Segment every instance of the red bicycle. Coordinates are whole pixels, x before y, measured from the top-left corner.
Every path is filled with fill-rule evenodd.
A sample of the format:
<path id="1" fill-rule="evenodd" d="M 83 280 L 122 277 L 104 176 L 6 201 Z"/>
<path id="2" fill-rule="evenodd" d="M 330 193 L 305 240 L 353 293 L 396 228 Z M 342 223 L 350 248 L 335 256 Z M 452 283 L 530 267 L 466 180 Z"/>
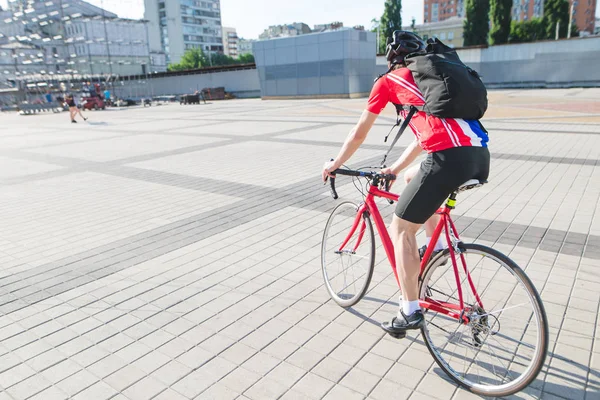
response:
<path id="1" fill-rule="evenodd" d="M 486 182 L 471 180 L 457 188 L 437 212 L 441 217 L 430 243 L 436 243 L 443 232 L 448 247 L 432 257 L 433 247 L 428 247 L 421 262 L 420 283 L 420 303 L 427 321 L 421 331 L 425 344 L 438 365 L 458 384 L 476 394 L 488 396 L 507 396 L 522 390 L 534 380 L 543 366 L 548 346 L 548 323 L 543 304 L 537 290 L 521 268 L 504 254 L 483 245 L 463 243 L 450 216 L 458 193 L 481 186 Z M 325 228 L 322 245 L 322 269 L 326 287 L 332 299 L 342 307 L 352 307 L 366 294 L 373 274 L 376 248 L 372 219 L 399 286 L 392 242 L 375 200 L 381 197 L 396 202 L 399 196 L 389 192 L 389 184 L 396 176 L 358 170 L 338 169 L 333 175 L 349 175 L 355 179 L 366 178 L 368 187 L 361 205 L 346 201 L 334 208 Z M 338 199 L 334 178 L 330 180 L 333 198 Z"/>

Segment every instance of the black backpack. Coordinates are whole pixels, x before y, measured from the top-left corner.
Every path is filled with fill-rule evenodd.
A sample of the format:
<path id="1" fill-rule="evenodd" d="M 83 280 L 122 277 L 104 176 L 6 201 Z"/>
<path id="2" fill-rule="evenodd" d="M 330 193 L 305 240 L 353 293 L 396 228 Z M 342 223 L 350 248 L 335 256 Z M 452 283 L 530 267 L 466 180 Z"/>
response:
<path id="1" fill-rule="evenodd" d="M 413 53 L 405 56 L 405 64 L 412 74 L 417 86 L 423 94 L 426 104 L 416 108 L 436 117 L 445 118 L 458 118 L 472 120 L 480 119 L 486 111 L 488 105 L 486 88 L 477 72 L 462 63 L 455 50 L 445 45 L 437 39 L 428 39 L 426 53 Z"/>
<path id="2" fill-rule="evenodd" d="M 384 166 L 387 157 L 417 111 L 423 111 L 431 115 L 441 118 L 457 118 L 471 120 L 479 120 L 487 110 L 488 105 L 486 88 L 477 72 L 464 64 L 454 50 L 435 38 L 427 40 L 426 53 L 413 53 L 406 56 L 404 60 L 407 67 L 411 72 L 418 88 L 423 94 L 426 104 L 421 106 L 395 104 L 398 114 L 408 108 L 408 112 L 388 150 L 384 156 L 382 163 Z M 394 126 L 400 125 L 400 118 Z M 385 138 L 386 143 L 389 134 Z"/>

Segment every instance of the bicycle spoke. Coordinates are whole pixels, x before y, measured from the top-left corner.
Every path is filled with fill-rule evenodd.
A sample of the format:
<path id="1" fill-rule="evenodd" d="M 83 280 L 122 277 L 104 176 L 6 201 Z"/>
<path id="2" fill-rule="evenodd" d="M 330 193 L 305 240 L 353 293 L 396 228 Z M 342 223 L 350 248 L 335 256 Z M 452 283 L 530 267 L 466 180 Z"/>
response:
<path id="1" fill-rule="evenodd" d="M 490 312 L 480 315 L 482 317 L 492 315 L 499 313 L 502 313 L 503 311 L 519 307 L 529 304 L 527 303 L 522 303 L 517 305 Z"/>
<path id="2" fill-rule="evenodd" d="M 504 396 L 519 390 L 534 378 L 541 368 L 543 357 L 539 354 L 545 350 L 539 347 L 540 335 L 547 335 L 547 331 L 541 332 L 538 321 L 543 310 L 538 307 L 524 282 L 502 261 L 502 257 L 479 250 L 480 245 L 465 245 L 464 255 L 466 267 L 461 258 L 456 261 L 461 264 L 458 281 L 463 290 L 464 314 L 470 322 L 456 326 L 459 322 L 454 318 L 429 310 L 425 314 L 428 329 L 424 331 L 425 343 L 434 350 L 432 354 L 440 366 L 459 383 L 480 394 L 493 395 L 494 390 L 499 390 L 498 395 Z M 450 258 L 446 254 L 448 266 L 442 266 L 442 261 L 428 268 L 423 279 L 421 297 L 441 307 L 448 303 L 458 304 L 457 281 Z M 527 372 L 527 379 L 519 379 Z"/>
<path id="3" fill-rule="evenodd" d="M 366 293 L 371 278 L 374 261 L 374 233 L 370 220 L 367 215 L 362 215 L 362 224 L 355 226 L 358 208 L 354 203 L 346 202 L 338 205 L 331 214 L 325 229 L 322 246 L 322 267 L 326 285 L 325 286 L 332 298 L 340 305 L 345 307 L 353 305 Z M 339 247 L 345 243 L 345 248 Z"/>

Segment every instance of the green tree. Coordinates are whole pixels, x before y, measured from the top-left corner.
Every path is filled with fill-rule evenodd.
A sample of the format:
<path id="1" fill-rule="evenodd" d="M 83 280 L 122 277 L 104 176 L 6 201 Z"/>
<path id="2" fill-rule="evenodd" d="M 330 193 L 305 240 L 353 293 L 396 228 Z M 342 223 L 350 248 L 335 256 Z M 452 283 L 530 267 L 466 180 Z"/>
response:
<path id="1" fill-rule="evenodd" d="M 167 67 L 169 71 L 174 71 L 195 69 L 205 67 L 210 65 L 209 61 L 202 49 L 198 48 L 188 49 L 184 54 L 178 64 L 171 64 Z"/>
<path id="2" fill-rule="evenodd" d="M 489 29 L 489 0 L 466 0 L 466 19 L 464 23 L 464 31 L 463 35 L 464 39 L 464 45 L 467 46 L 480 45 L 487 44 Z"/>
<path id="3" fill-rule="evenodd" d="M 190 49 L 186 51 L 179 64 L 170 64 L 168 67 L 168 71 L 177 71 L 195 69 L 213 66 L 218 66 L 238 64 L 249 63 L 254 63 L 255 61 L 253 55 L 249 53 L 240 55 L 238 59 L 235 59 L 229 56 L 219 53 L 212 53 L 208 57 L 199 47 L 194 49 Z"/>
<path id="4" fill-rule="evenodd" d="M 214 53 L 216 54 L 212 54 L 209 60 L 212 65 L 212 66 L 216 66 L 231 65 L 236 63 L 236 60 L 229 56 L 219 53 Z"/>
<path id="5" fill-rule="evenodd" d="M 246 54 L 241 54 L 238 59 L 240 63 L 244 64 L 249 63 L 255 63 L 255 59 L 253 55 L 250 53 L 244 53 Z"/>
<path id="6" fill-rule="evenodd" d="M 508 40 L 511 43 L 517 43 L 530 42 L 538 40 L 543 40 L 546 38 L 545 25 L 544 21 L 540 18 L 532 18 L 531 20 L 518 22 L 512 20 L 510 34 Z"/>
<path id="7" fill-rule="evenodd" d="M 383 35 L 381 24 L 380 20 L 373 18 L 371 21 L 371 32 L 372 32 L 376 33 L 377 37 L 377 54 L 383 54 L 385 51 L 386 43 L 386 39 Z"/>
<path id="8" fill-rule="evenodd" d="M 571 27 L 571 37 L 575 37 L 579 36 L 580 31 L 579 30 L 574 20 Z"/>
<path id="9" fill-rule="evenodd" d="M 556 34 L 556 28 L 558 22 L 559 24 L 559 38 L 566 38 L 567 34 L 570 10 L 569 2 L 566 0 L 546 0 L 544 3 L 544 12 L 543 16 L 545 28 L 546 36 L 547 39 L 554 39 Z"/>
<path id="10" fill-rule="evenodd" d="M 490 11 L 491 26 L 489 42 L 491 45 L 507 43 L 511 29 L 511 11 L 513 4 L 513 0 L 491 0 Z"/>
<path id="11" fill-rule="evenodd" d="M 402 21 L 401 16 L 402 4 L 401 0 L 386 0 L 384 6 L 384 12 L 380 20 L 382 29 L 381 33 L 385 39 L 379 40 L 385 44 L 387 39 L 392 37 L 393 32 L 396 30 L 402 30 Z M 384 46 L 384 51 L 382 53 L 386 51 Z"/>

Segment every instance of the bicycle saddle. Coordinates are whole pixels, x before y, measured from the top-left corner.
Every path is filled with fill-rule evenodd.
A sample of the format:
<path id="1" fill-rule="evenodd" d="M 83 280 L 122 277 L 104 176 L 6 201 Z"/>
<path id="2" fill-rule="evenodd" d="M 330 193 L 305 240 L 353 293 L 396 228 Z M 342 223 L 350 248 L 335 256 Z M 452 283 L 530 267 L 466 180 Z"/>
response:
<path id="1" fill-rule="evenodd" d="M 480 187 L 486 183 L 487 183 L 487 180 L 484 180 L 472 179 L 467 181 L 458 187 L 456 191 L 460 192 L 475 188 Z"/>

